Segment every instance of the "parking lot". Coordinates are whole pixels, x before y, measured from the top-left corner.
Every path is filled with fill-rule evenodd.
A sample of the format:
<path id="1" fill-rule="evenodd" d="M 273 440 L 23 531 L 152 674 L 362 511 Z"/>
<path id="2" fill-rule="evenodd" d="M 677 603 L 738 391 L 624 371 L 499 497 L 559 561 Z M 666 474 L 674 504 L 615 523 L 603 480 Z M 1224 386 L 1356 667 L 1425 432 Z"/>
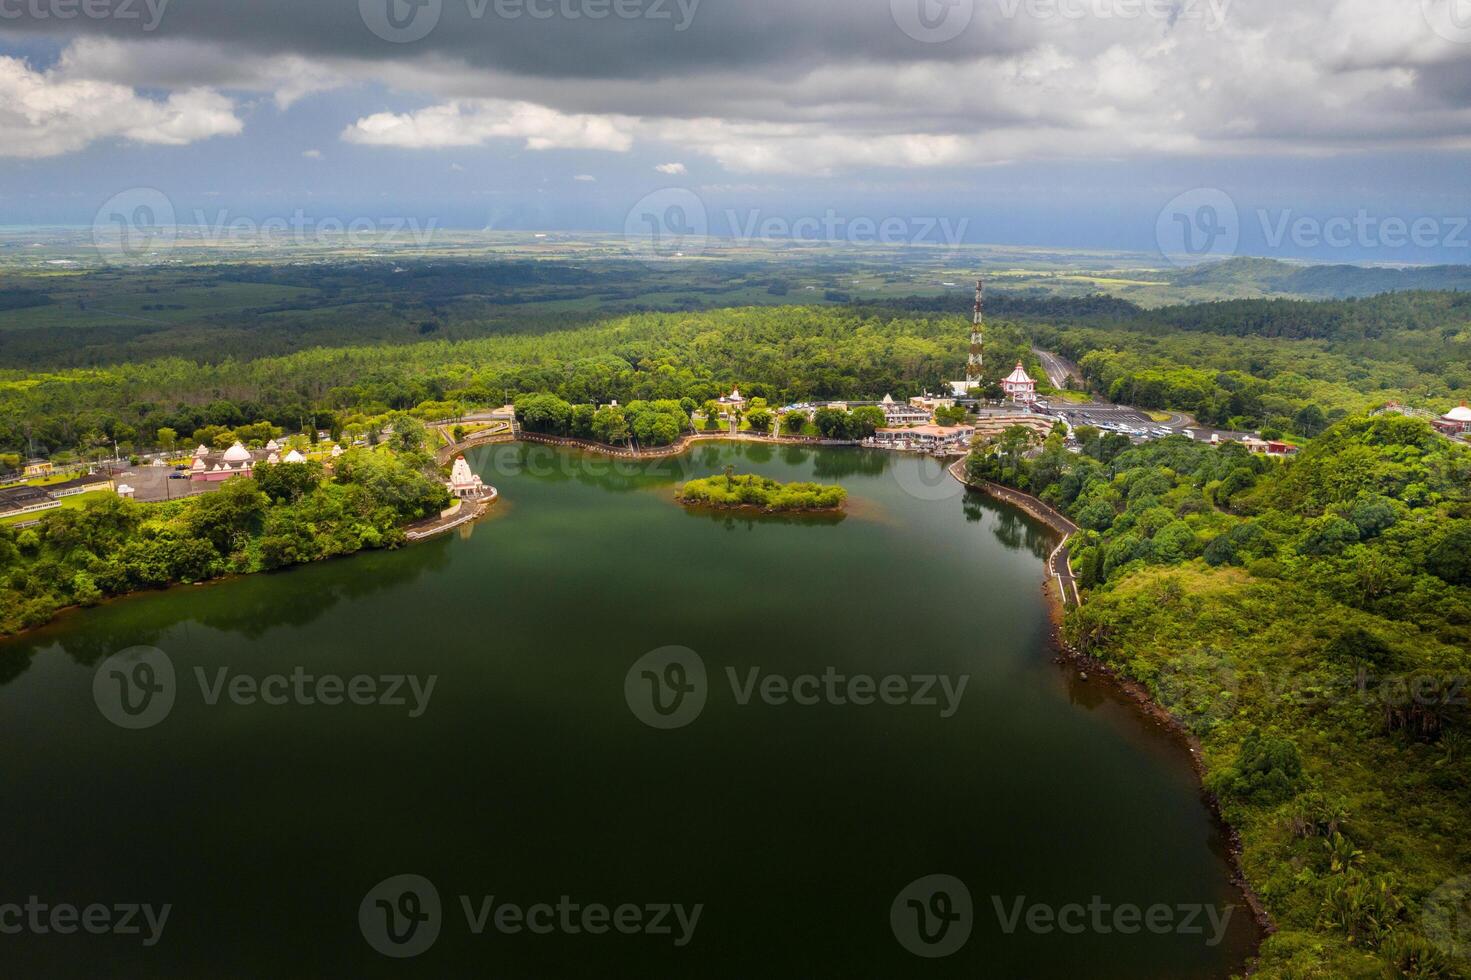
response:
<path id="1" fill-rule="evenodd" d="M 206 493 L 219 488 L 221 484 L 190 481 L 186 473 L 164 466 L 125 467 L 116 473 L 115 479 L 118 484 L 125 483 L 136 490 L 135 500 L 149 502 L 158 502 Z M 170 479 L 175 474 L 180 479 Z"/>

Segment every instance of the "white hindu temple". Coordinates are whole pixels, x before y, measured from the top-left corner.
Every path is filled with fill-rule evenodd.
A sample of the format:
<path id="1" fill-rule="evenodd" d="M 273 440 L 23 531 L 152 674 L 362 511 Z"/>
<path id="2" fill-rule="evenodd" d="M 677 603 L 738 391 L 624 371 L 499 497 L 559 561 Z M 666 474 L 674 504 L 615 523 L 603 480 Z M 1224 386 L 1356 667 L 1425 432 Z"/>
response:
<path id="1" fill-rule="evenodd" d="M 486 490 L 483 480 L 472 472 L 464 456 L 458 456 L 454 462 L 448 486 L 452 495 L 458 499 L 473 499 L 481 496 Z"/>
<path id="2" fill-rule="evenodd" d="M 255 459 L 253 455 L 241 442 L 237 441 L 222 454 L 200 453 L 197 450 L 189 473 L 190 481 L 219 482 L 237 476 L 252 476 Z"/>

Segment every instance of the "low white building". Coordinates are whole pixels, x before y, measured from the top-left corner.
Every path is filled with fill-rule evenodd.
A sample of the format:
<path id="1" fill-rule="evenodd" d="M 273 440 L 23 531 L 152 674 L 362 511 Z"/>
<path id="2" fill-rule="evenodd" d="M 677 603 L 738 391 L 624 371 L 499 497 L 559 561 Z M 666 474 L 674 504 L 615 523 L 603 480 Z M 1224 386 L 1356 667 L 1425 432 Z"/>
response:
<path id="1" fill-rule="evenodd" d="M 879 406 L 884 413 L 887 426 L 894 427 L 908 425 L 922 425 L 931 423 L 933 419 L 931 413 L 921 408 L 895 402 L 891 395 L 886 395 Z"/>
<path id="2" fill-rule="evenodd" d="M 947 427 L 932 424 L 905 428 L 879 428 L 867 444 L 880 448 L 928 452 L 963 452 L 968 449 L 976 431 L 973 426 L 965 425 Z"/>

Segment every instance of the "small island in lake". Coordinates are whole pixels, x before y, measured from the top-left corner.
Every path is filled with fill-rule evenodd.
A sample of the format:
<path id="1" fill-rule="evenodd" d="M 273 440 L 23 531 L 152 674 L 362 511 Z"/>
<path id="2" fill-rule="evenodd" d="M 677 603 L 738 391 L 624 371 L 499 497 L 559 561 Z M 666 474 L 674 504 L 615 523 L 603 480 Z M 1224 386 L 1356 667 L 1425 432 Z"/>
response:
<path id="1" fill-rule="evenodd" d="M 800 482 L 784 484 L 778 481 L 754 475 L 735 475 L 728 469 L 724 474 L 690 481 L 679 489 L 678 498 L 683 504 L 728 509 L 755 508 L 772 513 L 840 510 L 846 502 L 847 491 L 839 486 Z"/>

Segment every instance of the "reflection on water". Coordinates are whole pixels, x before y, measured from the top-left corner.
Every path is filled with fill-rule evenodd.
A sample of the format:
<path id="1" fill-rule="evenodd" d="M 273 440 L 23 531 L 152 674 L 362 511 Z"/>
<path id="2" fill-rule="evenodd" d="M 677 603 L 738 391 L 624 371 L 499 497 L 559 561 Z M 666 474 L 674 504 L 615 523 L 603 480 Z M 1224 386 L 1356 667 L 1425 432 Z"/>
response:
<path id="1" fill-rule="evenodd" d="M 381 592 L 395 590 L 445 566 L 450 556 L 443 542 L 432 542 L 395 552 L 367 552 L 308 567 L 302 567 L 122 597 L 98 609 L 70 611 L 47 626 L 0 644 L 0 687 L 12 682 L 26 671 L 34 654 L 53 643 L 76 663 L 92 667 L 122 648 L 153 645 L 181 624 L 195 624 L 254 640 L 276 627 L 306 627 L 339 603 L 360 601 Z M 341 566 L 342 573 L 321 574 L 321 564 Z"/>

